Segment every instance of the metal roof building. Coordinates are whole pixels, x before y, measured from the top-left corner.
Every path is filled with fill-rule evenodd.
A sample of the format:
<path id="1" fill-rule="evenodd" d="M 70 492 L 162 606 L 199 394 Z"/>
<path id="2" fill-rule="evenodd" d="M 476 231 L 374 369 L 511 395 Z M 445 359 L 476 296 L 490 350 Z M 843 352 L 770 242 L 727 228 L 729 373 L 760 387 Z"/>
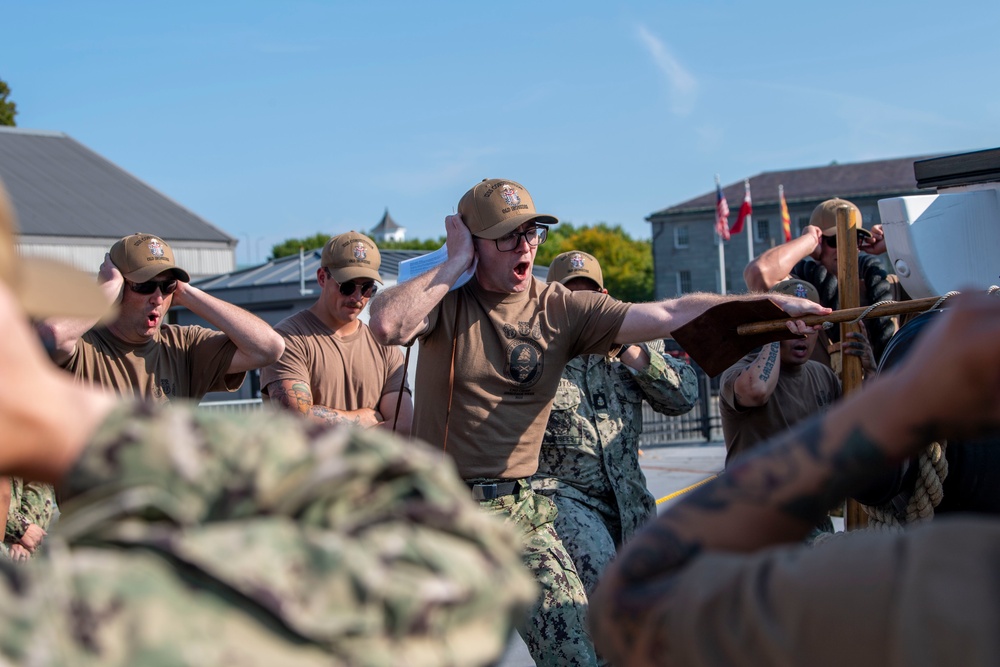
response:
<path id="1" fill-rule="evenodd" d="M 110 246 L 122 237 L 135 232 L 153 233 L 167 240 L 174 249 L 177 263 L 194 276 L 213 275 L 233 270 L 237 240 L 134 176 L 62 133 L 0 126 L 0 174 L 18 214 L 21 230 L 16 244 L 21 255 L 48 257 L 70 263 L 85 271 L 96 272 Z"/>

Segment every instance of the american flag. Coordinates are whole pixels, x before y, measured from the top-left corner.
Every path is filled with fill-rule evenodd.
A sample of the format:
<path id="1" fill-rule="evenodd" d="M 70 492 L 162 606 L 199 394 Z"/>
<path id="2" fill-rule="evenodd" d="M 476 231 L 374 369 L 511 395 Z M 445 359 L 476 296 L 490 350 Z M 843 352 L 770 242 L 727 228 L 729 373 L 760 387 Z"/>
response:
<path id="1" fill-rule="evenodd" d="M 783 190 L 783 185 L 779 185 L 779 191 L 780 209 L 784 239 L 785 242 L 789 242 L 792 238 L 791 233 L 791 222 Z"/>
<path id="2" fill-rule="evenodd" d="M 728 226 L 729 207 L 722 191 L 720 182 L 718 177 L 716 177 L 717 194 L 716 215 L 716 230 L 718 234 L 723 241 L 728 241 L 730 238 L 729 224 Z"/>

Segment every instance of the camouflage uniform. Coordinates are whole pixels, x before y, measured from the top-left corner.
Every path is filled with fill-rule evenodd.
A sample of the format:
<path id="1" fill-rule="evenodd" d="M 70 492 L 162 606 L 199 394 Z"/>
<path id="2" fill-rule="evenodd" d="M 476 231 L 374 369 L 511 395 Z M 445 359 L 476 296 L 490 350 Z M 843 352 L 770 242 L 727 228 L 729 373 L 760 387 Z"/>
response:
<path id="1" fill-rule="evenodd" d="M 17 544 L 29 525 L 34 524 L 47 531 L 56 510 L 55 492 L 51 485 L 35 482 L 26 482 L 19 478 L 10 478 L 11 488 L 11 497 L 4 538 L 0 546 L 0 554 L 8 555 L 12 545 Z"/>
<path id="2" fill-rule="evenodd" d="M 521 564 L 517 536 L 479 510 L 446 457 L 376 430 L 324 429 L 270 410 L 236 417 L 202 412 L 176 403 L 170 406 L 127 404 L 110 415 L 60 486 L 61 516 L 42 556 L 26 567 L 0 566 L 0 661 L 34 665 L 373 665 L 483 665 L 501 656 L 514 623 L 534 598 L 537 588 Z"/>
<path id="3" fill-rule="evenodd" d="M 644 523 L 655 515 L 655 499 L 649 491 L 638 458 L 638 441 L 642 428 L 642 403 L 645 398 L 657 412 L 669 415 L 683 414 L 692 408 L 698 397 L 697 377 L 692 367 L 663 353 L 662 340 L 642 345 L 650 357 L 650 366 L 638 373 L 616 359 L 595 355 L 577 357 L 569 362 L 563 374 L 545 432 L 538 471 L 532 483 L 535 490 L 552 498 L 557 506 L 556 531 L 572 557 L 588 593 L 592 591 L 600 574 L 620 546 Z"/>

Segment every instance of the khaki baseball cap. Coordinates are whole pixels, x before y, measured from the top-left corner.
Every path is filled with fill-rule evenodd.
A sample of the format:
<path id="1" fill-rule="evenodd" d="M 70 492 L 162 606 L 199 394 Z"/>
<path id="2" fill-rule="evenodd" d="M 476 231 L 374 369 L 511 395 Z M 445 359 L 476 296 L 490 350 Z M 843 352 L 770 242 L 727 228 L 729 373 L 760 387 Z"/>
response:
<path id="1" fill-rule="evenodd" d="M 484 239 L 495 240 L 513 231 L 525 223 L 531 221 L 543 224 L 558 224 L 558 219 L 554 216 L 537 213 L 531 196 L 523 186 L 513 181 L 498 179 L 485 179 L 464 194 L 458 205 L 458 212 L 473 235 Z"/>
<path id="2" fill-rule="evenodd" d="M 790 295 L 811 300 L 820 305 L 820 298 L 817 289 L 809 282 L 794 278 L 782 281 L 773 286 L 770 290 L 772 292 Z"/>
<path id="3" fill-rule="evenodd" d="M 370 278 L 380 283 L 384 282 L 378 272 L 381 260 L 379 251 L 374 241 L 365 235 L 353 231 L 332 237 L 324 246 L 321 257 L 321 266 L 330 270 L 331 277 L 340 284 L 359 278 Z"/>
<path id="4" fill-rule="evenodd" d="M 18 228 L 16 217 L 2 182 L 0 182 L 0 280 L 10 287 L 27 315 L 34 318 L 63 317 L 94 318 L 112 315 L 114 310 L 92 276 L 59 262 L 37 258 L 27 258 L 18 256 L 15 245 L 15 234 Z"/>
<path id="5" fill-rule="evenodd" d="M 112 263 L 118 268 L 124 278 L 134 283 L 142 283 L 152 279 L 163 271 L 170 270 L 179 281 L 190 282 L 189 274 L 176 266 L 172 249 L 165 241 L 151 234 L 137 233 L 125 237 L 114 244 L 109 252 Z"/>
<path id="6" fill-rule="evenodd" d="M 846 200 L 838 198 L 833 198 L 823 202 L 814 209 L 811 215 L 809 224 L 821 228 L 823 236 L 835 236 L 837 227 L 836 210 L 844 205 L 852 210 L 858 221 L 857 233 L 859 237 L 869 237 L 873 235 L 861 226 L 862 220 L 860 211 L 856 205 Z"/>
<path id="7" fill-rule="evenodd" d="M 559 254 L 552 261 L 548 271 L 547 282 L 557 282 L 564 284 L 575 278 L 586 278 L 596 283 L 599 289 L 604 289 L 602 270 L 597 259 L 591 254 L 581 251 L 574 250 Z"/>

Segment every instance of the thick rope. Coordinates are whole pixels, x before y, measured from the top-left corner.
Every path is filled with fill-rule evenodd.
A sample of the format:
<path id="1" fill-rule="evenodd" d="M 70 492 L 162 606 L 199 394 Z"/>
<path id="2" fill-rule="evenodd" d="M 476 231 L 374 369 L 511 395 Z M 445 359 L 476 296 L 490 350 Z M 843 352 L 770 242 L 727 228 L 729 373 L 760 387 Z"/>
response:
<path id="1" fill-rule="evenodd" d="M 943 499 L 943 483 L 948 474 L 948 463 L 945 454 L 947 442 L 933 442 L 925 448 L 918 460 L 919 471 L 912 494 L 907 504 L 904 516 L 900 517 L 891 504 L 876 506 L 861 505 L 869 517 L 868 527 L 872 530 L 894 532 L 902 530 L 907 525 L 932 519 L 935 514 L 935 509 Z"/>

